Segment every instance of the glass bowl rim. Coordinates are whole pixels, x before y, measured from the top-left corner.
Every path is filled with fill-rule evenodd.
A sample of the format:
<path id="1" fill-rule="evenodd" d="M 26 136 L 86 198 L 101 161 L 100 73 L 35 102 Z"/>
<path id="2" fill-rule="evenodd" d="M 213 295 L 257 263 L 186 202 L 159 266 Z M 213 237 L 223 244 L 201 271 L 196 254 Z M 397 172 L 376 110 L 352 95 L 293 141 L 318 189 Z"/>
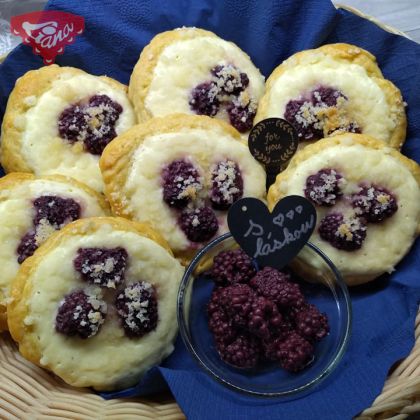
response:
<path id="1" fill-rule="evenodd" d="M 352 307 L 350 297 L 347 286 L 338 270 L 331 260 L 316 246 L 309 241 L 305 244 L 323 259 L 331 270 L 344 297 L 345 304 L 344 308 L 347 314 L 347 324 L 345 329 L 344 338 L 325 369 L 320 374 L 304 385 L 286 391 L 276 392 L 265 392 L 246 389 L 232 383 L 215 372 L 202 360 L 192 344 L 186 326 L 186 320 L 184 316 L 184 300 L 189 280 L 196 266 L 201 259 L 203 255 L 220 243 L 229 238 L 234 239 L 232 233 L 228 232 L 211 241 L 195 255 L 187 267 L 180 283 L 177 296 L 177 319 L 181 337 L 186 347 L 201 368 L 211 377 L 223 385 L 240 393 L 260 397 L 282 397 L 291 396 L 310 389 L 324 381 L 335 369 L 343 357 L 348 346 L 351 333 L 352 323 Z"/>

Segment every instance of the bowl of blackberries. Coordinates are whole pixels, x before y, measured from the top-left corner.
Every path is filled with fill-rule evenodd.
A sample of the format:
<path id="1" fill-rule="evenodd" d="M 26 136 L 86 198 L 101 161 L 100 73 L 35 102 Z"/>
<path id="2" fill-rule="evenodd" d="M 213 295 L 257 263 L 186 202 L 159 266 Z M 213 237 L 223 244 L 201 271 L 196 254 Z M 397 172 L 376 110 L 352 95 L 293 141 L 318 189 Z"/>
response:
<path id="1" fill-rule="evenodd" d="M 351 304 L 347 288 L 338 271 L 330 260 L 316 247 L 308 242 L 301 251 L 313 253 L 313 257 L 319 259 L 320 270 L 314 278 L 306 274 L 299 273 L 299 253 L 285 268 L 261 267 L 240 248 L 229 232 L 228 233 L 215 239 L 199 252 L 187 268 L 179 289 L 177 313 L 181 336 L 187 348 L 198 363 L 212 378 L 237 391 L 258 396 L 289 397 L 298 397 L 314 389 L 337 368 L 348 344 L 351 328 Z"/>

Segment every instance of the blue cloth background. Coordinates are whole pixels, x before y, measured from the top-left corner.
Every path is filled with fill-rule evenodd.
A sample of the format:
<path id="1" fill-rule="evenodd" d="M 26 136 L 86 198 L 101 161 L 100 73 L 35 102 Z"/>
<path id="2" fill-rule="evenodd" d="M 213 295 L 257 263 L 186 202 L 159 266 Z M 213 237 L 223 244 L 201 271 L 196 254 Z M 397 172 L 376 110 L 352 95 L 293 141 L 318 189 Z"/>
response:
<path id="1" fill-rule="evenodd" d="M 87 0 L 81 1 L 55 0 L 48 3 L 47 9 L 67 11 L 84 16 L 86 21 L 86 31 L 55 60 L 58 64 L 79 67 L 93 74 L 105 74 L 126 83 L 142 48 L 159 32 L 181 26 L 198 26 L 214 31 L 223 38 L 234 41 L 248 53 L 266 76 L 284 59 L 294 52 L 332 42 L 349 42 L 367 49 L 376 56 L 385 76 L 393 81 L 402 91 L 408 106 L 408 139 L 402 152 L 420 162 L 420 45 L 398 36 L 388 34 L 370 22 L 344 11 L 336 11 L 328 0 L 189 0 Z M 286 402 L 273 399 L 259 399 L 247 397 L 226 389 L 201 372 L 178 338 L 175 351 L 160 367 L 152 369 L 139 386 L 123 394 L 145 395 L 161 390 L 167 383 L 188 419 L 324 419 L 348 419 L 369 406 L 381 390 L 390 366 L 408 354 L 414 343 L 414 320 L 420 298 L 420 242 L 417 243 L 392 276 L 384 276 L 371 284 L 351 289 L 354 315 L 353 333 L 348 350 L 335 374 L 309 395 L 300 399 Z M 28 46 L 19 46 L 0 67 L 0 119 L 4 112 L 8 96 L 16 79 L 27 71 L 42 66 L 42 59 L 34 55 Z"/>

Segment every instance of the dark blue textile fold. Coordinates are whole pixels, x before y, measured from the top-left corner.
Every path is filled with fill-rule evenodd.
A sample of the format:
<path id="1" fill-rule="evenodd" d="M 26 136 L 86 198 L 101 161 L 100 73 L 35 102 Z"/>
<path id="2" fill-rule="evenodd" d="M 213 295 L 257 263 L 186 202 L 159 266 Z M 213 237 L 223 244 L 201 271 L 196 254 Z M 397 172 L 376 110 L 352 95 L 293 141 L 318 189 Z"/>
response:
<path id="1" fill-rule="evenodd" d="M 250 55 L 254 62 L 266 76 L 284 59 L 296 51 L 335 42 L 349 42 L 365 48 L 376 56 L 385 76 L 400 88 L 408 105 L 408 137 L 402 152 L 420 162 L 420 45 L 409 40 L 386 32 L 370 22 L 345 11 L 337 11 L 328 0 L 189 0 L 101 0 L 51 0 L 46 9 L 67 11 L 85 17 L 85 32 L 56 59 L 57 64 L 79 67 L 93 74 L 106 74 L 126 84 L 143 47 L 159 32 L 181 26 L 196 26 L 211 30 L 224 38 L 235 42 Z M 178 338 L 175 351 L 160 367 L 152 369 L 137 387 L 114 394 L 102 395 L 109 397 L 147 395 L 169 386 L 177 401 L 189 419 L 209 420 L 214 419 L 349 419 L 368 406 L 380 392 L 390 367 L 408 354 L 414 343 L 414 320 L 420 298 L 420 243 L 418 241 L 393 274 L 384 276 L 372 283 L 351 289 L 354 318 L 353 331 L 348 351 L 334 374 L 312 393 L 302 398 L 289 401 L 248 397 L 229 390 L 215 382 L 199 369 Z M 0 119 L 4 112 L 8 96 L 17 78 L 27 71 L 42 66 L 42 58 L 34 55 L 28 46 L 18 46 L 0 67 Z"/>

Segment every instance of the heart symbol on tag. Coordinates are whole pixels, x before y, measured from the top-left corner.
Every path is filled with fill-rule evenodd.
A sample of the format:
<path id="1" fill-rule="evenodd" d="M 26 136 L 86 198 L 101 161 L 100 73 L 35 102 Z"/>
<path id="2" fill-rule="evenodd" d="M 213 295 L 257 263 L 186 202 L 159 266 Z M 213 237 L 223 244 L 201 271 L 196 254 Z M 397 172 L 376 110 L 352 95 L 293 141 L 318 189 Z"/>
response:
<path id="1" fill-rule="evenodd" d="M 278 202 L 271 213 L 263 201 L 253 198 L 244 198 L 235 202 L 229 210 L 227 219 L 229 228 L 235 240 L 248 255 L 256 260 L 260 266 L 268 266 L 280 269 L 286 265 L 297 255 L 307 242 L 312 234 L 316 224 L 316 210 L 310 201 L 303 197 L 293 195 L 284 198 Z"/>

